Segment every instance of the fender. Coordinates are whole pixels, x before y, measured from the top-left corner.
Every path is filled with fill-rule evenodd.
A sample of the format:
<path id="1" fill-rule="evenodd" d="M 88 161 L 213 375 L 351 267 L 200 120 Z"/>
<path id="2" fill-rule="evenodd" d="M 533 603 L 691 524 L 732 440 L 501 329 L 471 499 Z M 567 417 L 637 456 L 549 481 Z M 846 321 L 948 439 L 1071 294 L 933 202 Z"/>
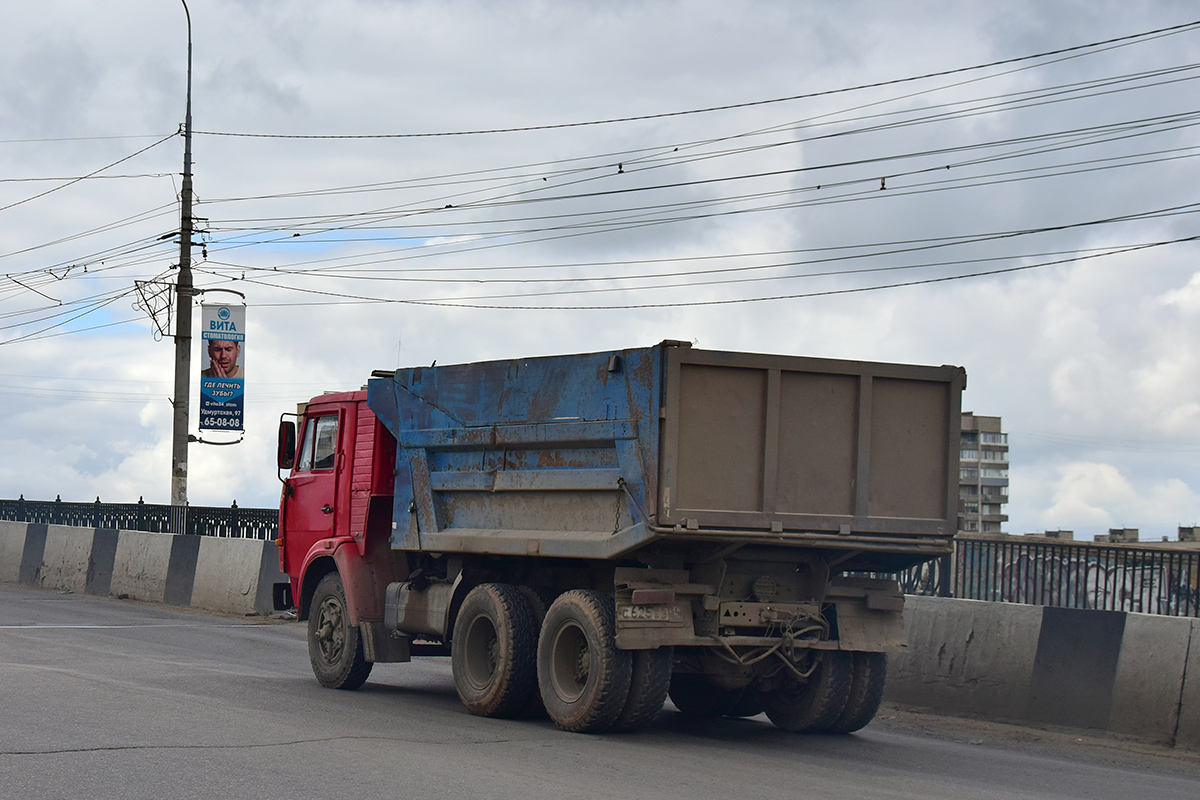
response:
<path id="1" fill-rule="evenodd" d="M 317 563 L 331 557 L 342 580 L 346 595 L 348 613 L 352 624 L 357 625 L 362 622 L 383 622 L 386 588 L 389 583 L 406 580 L 408 576 L 407 561 L 395 559 L 388 547 L 367 547 L 367 555 L 360 554 L 360 544 L 351 538 L 339 537 L 318 541 L 305 556 L 301 580 L 303 609 L 303 617 L 307 617 L 307 604 L 316 583 L 329 569 L 321 566 Z M 310 579 L 310 573 L 316 576 Z"/>

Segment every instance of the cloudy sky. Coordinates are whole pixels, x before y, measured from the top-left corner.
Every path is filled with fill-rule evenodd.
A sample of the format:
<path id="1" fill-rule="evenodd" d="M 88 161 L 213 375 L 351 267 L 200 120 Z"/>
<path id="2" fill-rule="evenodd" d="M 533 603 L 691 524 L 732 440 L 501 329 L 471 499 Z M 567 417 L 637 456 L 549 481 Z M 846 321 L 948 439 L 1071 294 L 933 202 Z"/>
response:
<path id="1" fill-rule="evenodd" d="M 1012 445 L 1010 533 L 1066 528 L 1088 538 L 1111 527 L 1138 527 L 1150 539 L 1200 521 L 1200 204 L 1200 13 L 1188 2 L 584 2 L 408 2 L 397 0 L 192 0 L 194 143 L 198 287 L 241 291 L 247 297 L 247 435 L 237 447 L 191 446 L 189 492 L 192 504 L 273 506 L 279 497 L 272 448 L 277 417 L 314 393 L 360 386 L 372 369 L 648 345 L 670 337 L 708 348 L 964 366 L 970 377 L 963 408 L 1002 417 Z M 45 1 L 7 8 L 0 36 L 0 310 L 0 498 L 167 502 L 169 494 L 172 339 L 159 337 L 134 282 L 172 281 L 176 262 L 186 63 L 186 18 L 178 0 Z"/>

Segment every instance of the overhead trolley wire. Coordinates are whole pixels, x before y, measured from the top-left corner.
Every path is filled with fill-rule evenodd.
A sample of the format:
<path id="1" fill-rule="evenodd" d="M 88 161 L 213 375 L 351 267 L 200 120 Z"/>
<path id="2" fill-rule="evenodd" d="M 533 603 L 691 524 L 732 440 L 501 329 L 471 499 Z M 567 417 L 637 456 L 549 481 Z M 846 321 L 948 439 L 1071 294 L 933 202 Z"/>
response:
<path id="1" fill-rule="evenodd" d="M 400 139 L 465 136 L 552 130 L 669 118 L 783 103 L 891 86 L 1070 54 L 1087 54 L 1082 51 L 1110 49 L 1114 46 L 1124 46 L 1193 30 L 1200 26 L 1200 21 L 1193 21 L 1119 37 L 974 65 L 840 88 L 767 99 L 712 106 L 695 109 L 585 121 L 516 127 L 436 132 L 379 134 L 278 134 L 222 131 L 193 131 L 197 135 L 222 136 L 252 138 L 329 140 L 342 139 Z"/>
<path id="2" fill-rule="evenodd" d="M 175 137 L 177 133 L 172 133 L 129 155 L 125 156 L 90 173 L 70 180 L 62 184 L 35 195 L 8 204 L 0 207 L 0 211 L 5 211 L 43 197 L 66 188 L 86 179 L 127 161 L 150 150 Z"/>
<path id="3" fill-rule="evenodd" d="M 1029 229 L 910 242 L 844 246 L 747 254 L 732 254 L 654 259 L 631 263 L 676 263 L 689 261 L 757 257 L 833 251 L 834 255 L 764 264 L 652 273 L 595 275 L 562 277 L 488 278 L 467 277 L 451 278 L 409 275 L 337 274 L 338 279 L 409 283 L 428 283 L 472 285 L 554 283 L 588 283 L 733 274 L 910 254 L 944 248 L 1001 241 L 1040 234 L 1200 213 L 1200 202 L 1185 205 L 1094 220 Z M 977 259 L 960 259 L 929 264 L 866 268 L 783 276 L 784 278 L 840 275 L 996 260 L 1062 255 L 1067 250 L 1037 253 L 1013 254 Z M 419 273 L 429 271 L 467 273 L 497 269 L 525 271 L 543 269 L 579 268 L 585 266 L 627 266 L 630 262 L 593 262 L 580 264 L 465 269 L 445 268 L 414 270 Z M 330 277 L 327 273 L 310 271 L 236 265 L 210 261 L 205 264 L 210 267 L 223 266 L 266 273 L 304 277 Z M 843 252 L 847 250 L 861 250 L 868 247 L 882 248 L 864 252 Z M 1079 247 L 1068 252 L 1079 252 Z"/>
<path id="4" fill-rule="evenodd" d="M 746 298 L 629 304 L 558 306 L 554 305 L 503 305 L 474 302 L 483 299 L 502 299 L 507 296 L 490 296 L 482 298 L 436 298 L 432 299 L 386 298 L 298 287 L 275 283 L 257 278 L 243 278 L 242 282 L 277 289 L 359 302 L 491 310 L 547 311 L 620 310 L 714 306 L 841 295 L 948 282 L 1013 273 L 1105 257 L 1200 240 L 1200 234 L 1172 239 L 1113 248 L 1100 253 L 1094 253 L 1035 263 L 969 273 L 865 286 Z M 545 294 L 587 294 L 597 290 L 574 291 Z M 524 292 L 510 296 L 517 297 L 538 296 Z M 274 305 L 259 302 L 260 306 Z"/>

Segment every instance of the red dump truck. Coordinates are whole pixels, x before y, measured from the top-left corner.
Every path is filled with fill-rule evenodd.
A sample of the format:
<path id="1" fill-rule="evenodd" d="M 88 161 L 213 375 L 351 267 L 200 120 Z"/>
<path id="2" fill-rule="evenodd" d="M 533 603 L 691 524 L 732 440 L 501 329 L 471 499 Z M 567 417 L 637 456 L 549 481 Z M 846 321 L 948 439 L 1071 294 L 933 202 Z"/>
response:
<path id="1" fill-rule="evenodd" d="M 870 722 L 883 696 L 887 649 L 903 643 L 902 594 L 888 575 L 950 552 L 955 526 L 962 369 L 711 351 L 669 341 L 656 346 L 619 351 L 374 372 L 365 390 L 317 396 L 281 420 L 278 456 L 283 482 L 278 545 L 290 586 L 276 600 L 307 622 L 311 665 L 321 685 L 345 690 L 361 686 L 375 662 L 403 662 L 422 655 L 450 656 L 456 692 L 472 714 L 502 717 L 547 714 L 561 729 L 581 732 L 632 731 L 649 725 L 669 697 L 684 714 L 747 716 L 765 712 L 777 726 L 797 732 L 851 732 Z"/>

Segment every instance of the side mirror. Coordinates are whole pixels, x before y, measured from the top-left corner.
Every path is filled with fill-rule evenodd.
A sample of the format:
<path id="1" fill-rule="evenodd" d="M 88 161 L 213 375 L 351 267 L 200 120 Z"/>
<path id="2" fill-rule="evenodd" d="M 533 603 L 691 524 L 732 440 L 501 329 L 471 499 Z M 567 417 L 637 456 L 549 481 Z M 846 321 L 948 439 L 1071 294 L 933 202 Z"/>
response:
<path id="1" fill-rule="evenodd" d="M 279 470 L 289 470 L 294 466 L 296 445 L 296 424 L 289 420 L 281 420 L 278 432 L 277 457 L 277 465 Z"/>

